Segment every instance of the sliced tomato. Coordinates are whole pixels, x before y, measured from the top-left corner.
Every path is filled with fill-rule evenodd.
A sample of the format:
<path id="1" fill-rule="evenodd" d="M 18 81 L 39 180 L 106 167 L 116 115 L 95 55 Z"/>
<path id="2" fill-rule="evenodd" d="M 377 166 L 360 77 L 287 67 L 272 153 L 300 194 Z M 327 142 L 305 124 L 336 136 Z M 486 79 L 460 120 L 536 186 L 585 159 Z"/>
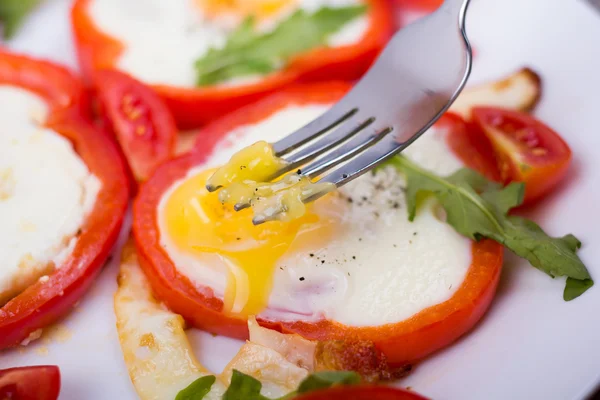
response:
<path id="1" fill-rule="evenodd" d="M 367 70 L 393 33 L 394 29 L 393 12 L 388 0 L 366 0 L 369 6 L 369 23 L 363 39 L 356 44 L 335 48 L 323 48 L 315 49 L 299 55 L 283 70 L 269 75 L 257 82 L 239 86 L 229 87 L 224 85 L 205 88 L 168 86 L 160 85 L 154 87 L 170 108 L 180 128 L 187 129 L 202 125 L 244 105 L 251 103 L 296 81 L 320 81 L 334 79 L 354 80 L 358 78 Z M 90 12 L 91 0 L 75 0 L 72 10 L 72 23 L 80 65 L 85 74 L 92 79 L 97 70 L 116 68 L 118 60 L 125 48 L 125 44 L 101 31 L 96 25 Z"/>
<path id="2" fill-rule="evenodd" d="M 72 253 L 44 282 L 39 280 L 0 308 L 0 349 L 20 343 L 35 331 L 55 321 L 69 311 L 90 286 L 108 257 L 113 246 L 117 239 L 128 204 L 129 194 L 126 167 L 120 153 L 113 140 L 107 135 L 93 127 L 89 119 L 89 113 L 83 105 L 89 105 L 81 82 L 67 70 L 51 63 L 32 59 L 0 50 L 0 85 L 14 85 L 38 94 L 49 105 L 50 113 L 45 126 L 64 136 L 72 142 L 75 150 L 101 184 L 94 206 L 82 226 Z"/>
<path id="3" fill-rule="evenodd" d="M 137 181 L 142 182 L 146 180 L 157 166 L 173 156 L 178 132 L 173 117 L 163 101 L 154 90 L 133 78 L 121 72 L 114 70 L 106 70 L 97 72 L 96 79 L 96 85 L 102 113 L 110 130 L 114 133 L 128 161 L 132 173 Z"/>
<path id="4" fill-rule="evenodd" d="M 466 166 L 479 172 L 491 180 L 500 181 L 500 174 L 498 170 L 495 155 L 492 146 L 485 136 L 480 134 L 469 126 L 459 115 L 451 113 L 445 113 L 435 125 L 436 128 L 446 131 L 446 140 L 449 146 L 452 150 L 461 160 Z"/>
<path id="5" fill-rule="evenodd" d="M 524 204 L 530 203 L 544 196 L 561 182 L 565 176 L 571 161 L 571 150 L 566 142 L 552 129 L 532 116 L 518 111 L 484 107 L 475 107 L 472 112 L 473 123 L 488 138 L 494 149 L 498 163 L 501 179 L 506 183 L 514 181 L 525 183 L 526 187 Z"/>
<path id="6" fill-rule="evenodd" d="M 386 386 L 341 386 L 323 390 L 314 391 L 292 398 L 295 400 L 379 400 L 426 400 L 426 398 L 414 392 Z"/>
<path id="7" fill-rule="evenodd" d="M 57 400 L 60 390 L 60 372 L 58 366 L 32 366 L 30 367 L 23 367 L 0 370 L 0 399 L 13 400 Z"/>
<path id="8" fill-rule="evenodd" d="M 142 187 L 134 204 L 133 230 L 141 265 L 158 297 L 174 311 L 184 316 L 193 326 L 212 332 L 238 338 L 248 338 L 247 321 L 224 313 L 222 300 L 216 297 L 210 287 L 199 288 L 180 272 L 161 246 L 157 217 L 157 210 L 162 197 L 177 180 L 185 177 L 189 170 L 202 163 L 222 137 L 240 126 L 255 124 L 287 106 L 315 104 L 332 104 L 339 100 L 349 89 L 349 85 L 337 83 L 324 83 L 293 87 L 233 113 L 211 124 L 202 130 L 193 151 L 160 166 L 152 177 Z M 351 337 L 355 339 L 373 341 L 393 365 L 403 365 L 420 359 L 452 342 L 471 328 L 481 317 L 489 305 L 494 295 L 502 264 L 502 246 L 492 241 L 484 240 L 472 244 L 472 264 L 462 285 L 450 300 L 422 311 L 409 319 L 398 323 L 368 327 L 358 327 L 346 326 L 330 320 L 322 320 L 314 322 L 293 322 L 259 319 L 261 325 L 287 333 L 297 333 L 312 340 L 342 340 Z"/>

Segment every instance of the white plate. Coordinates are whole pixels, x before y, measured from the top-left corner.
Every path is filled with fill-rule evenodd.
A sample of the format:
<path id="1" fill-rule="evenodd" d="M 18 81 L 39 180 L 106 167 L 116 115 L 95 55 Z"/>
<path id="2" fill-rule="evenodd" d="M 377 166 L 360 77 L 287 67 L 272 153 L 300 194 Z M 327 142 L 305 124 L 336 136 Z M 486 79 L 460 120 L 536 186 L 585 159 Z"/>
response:
<path id="1" fill-rule="evenodd" d="M 525 64 L 542 73 L 545 94 L 535 113 L 564 136 L 572 147 L 575 161 L 567 182 L 559 192 L 543 202 L 532 216 L 550 233 L 558 235 L 573 232 L 585 243 L 580 254 L 599 284 L 577 300 L 567 303 L 562 300 L 563 280 L 552 280 L 514 257 L 508 257 L 496 299 L 488 313 L 474 331 L 449 348 L 421 363 L 403 383 L 434 399 L 581 399 L 600 381 L 600 277 L 598 235 L 600 220 L 600 128 L 598 124 L 600 113 L 600 15 L 596 14 L 583 2 L 571 0 L 475 0 L 469 15 L 468 32 L 477 51 L 473 82 L 500 76 Z M 36 364 L 59 364 L 64 379 L 60 399 L 136 399 L 123 362 L 117 338 L 112 304 L 118 256 L 116 256 L 99 278 L 95 286 L 71 315 L 59 325 L 68 332 L 44 338 L 28 347 L 0 353 L 0 368 Z M 76 67 L 68 19 L 69 0 L 48 0 L 30 19 L 9 46 L 36 56 L 43 56 Z M 190 334 L 201 361 L 216 371 L 220 370 L 237 350 L 241 342 L 196 331 Z"/>

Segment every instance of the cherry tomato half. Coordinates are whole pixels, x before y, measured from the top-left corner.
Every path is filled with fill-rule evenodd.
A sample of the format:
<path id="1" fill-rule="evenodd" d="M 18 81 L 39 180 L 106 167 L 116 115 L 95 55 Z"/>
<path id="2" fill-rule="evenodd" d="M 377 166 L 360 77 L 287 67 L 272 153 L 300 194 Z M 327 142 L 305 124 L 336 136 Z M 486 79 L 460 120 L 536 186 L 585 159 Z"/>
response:
<path id="1" fill-rule="evenodd" d="M 476 129 L 480 129 L 490 141 L 496 155 L 501 178 L 506 183 L 513 181 L 524 182 L 526 186 L 526 190 L 524 203 L 530 203 L 542 197 L 555 187 L 565 176 L 571 160 L 571 150 L 565 141 L 552 129 L 528 114 L 516 111 L 484 107 L 477 107 L 472 110 L 472 117 Z"/>
<path id="2" fill-rule="evenodd" d="M 447 144 L 456 156 L 459 157 L 466 167 L 477 171 L 489 179 L 495 181 L 500 181 L 500 174 L 497 167 L 496 158 L 494 151 L 488 139 L 478 131 L 470 127 L 470 123 L 465 122 L 461 116 L 448 112 L 443 115 L 435 125 L 436 128 L 444 130 Z"/>
<path id="3" fill-rule="evenodd" d="M 21 400 L 57 400 L 60 390 L 60 372 L 58 366 L 32 366 L 30 367 L 23 367 L 0 370 L 0 399 Z"/>
<path id="4" fill-rule="evenodd" d="M 145 181 L 156 167 L 171 157 L 174 153 L 178 131 L 173 118 L 165 103 L 151 88 L 121 72 L 110 70 L 104 70 L 97 73 L 96 84 L 98 88 L 98 96 L 105 121 L 116 137 L 129 164 L 131 172 L 137 181 Z"/>

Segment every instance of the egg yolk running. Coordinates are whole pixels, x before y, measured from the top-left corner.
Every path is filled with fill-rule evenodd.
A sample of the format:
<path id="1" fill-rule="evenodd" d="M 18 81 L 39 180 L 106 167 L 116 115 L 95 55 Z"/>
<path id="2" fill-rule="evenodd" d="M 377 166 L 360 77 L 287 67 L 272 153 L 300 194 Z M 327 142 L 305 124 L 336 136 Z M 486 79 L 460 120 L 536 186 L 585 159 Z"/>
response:
<path id="1" fill-rule="evenodd" d="M 276 221 L 256 226 L 252 224 L 252 209 L 247 209 L 236 212 L 231 204 L 221 202 L 218 192 L 209 193 L 205 187 L 207 180 L 216 170 L 206 170 L 188 178 L 177 186 L 164 203 L 163 213 L 167 234 L 180 251 L 198 256 L 208 253 L 217 254 L 228 268 L 227 284 L 224 297 L 224 312 L 245 316 L 259 314 L 267 305 L 273 282 L 273 276 L 279 260 L 286 253 L 299 252 L 320 247 L 334 236 L 339 223 L 340 211 L 339 199 L 334 195 L 328 195 L 316 205 L 308 205 L 305 213 L 299 218 L 287 222 Z"/>

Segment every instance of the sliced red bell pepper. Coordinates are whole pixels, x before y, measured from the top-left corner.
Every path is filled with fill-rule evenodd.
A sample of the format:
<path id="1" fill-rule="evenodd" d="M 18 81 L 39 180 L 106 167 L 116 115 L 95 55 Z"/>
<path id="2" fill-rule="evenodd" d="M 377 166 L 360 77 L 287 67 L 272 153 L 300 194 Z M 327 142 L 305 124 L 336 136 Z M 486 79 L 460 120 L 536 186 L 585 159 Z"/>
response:
<path id="1" fill-rule="evenodd" d="M 149 87 L 124 73 L 114 70 L 98 71 L 96 78 L 97 95 L 100 102 L 102 116 L 107 127 L 116 137 L 128 161 L 132 174 L 137 181 L 142 182 L 146 180 L 157 166 L 163 163 L 174 155 L 178 132 L 173 117 L 160 97 Z"/>
<path id="2" fill-rule="evenodd" d="M 0 399 L 7 400 L 57 400 L 60 390 L 60 372 L 58 367 L 49 365 L 45 366 L 38 366 L 22 367 L 0 370 Z"/>
<path id="3" fill-rule="evenodd" d="M 155 90 L 161 95 L 171 110 L 180 128 L 184 129 L 197 127 L 244 105 L 250 103 L 295 81 L 340 80 L 353 80 L 358 78 L 366 71 L 394 31 L 393 12 L 388 0 L 366 0 L 369 7 L 369 28 L 360 42 L 356 44 L 337 48 L 322 48 L 313 50 L 298 56 L 282 71 L 271 74 L 255 83 L 233 87 L 219 87 L 197 88 L 193 87 L 155 86 Z M 76 0 L 72 9 L 72 23 L 81 67 L 87 77 L 92 78 L 97 70 L 115 68 L 118 59 L 124 47 L 122 43 L 102 32 L 95 24 L 88 11 L 90 0 Z"/>
<path id="4" fill-rule="evenodd" d="M 293 87 L 233 113 L 205 127 L 199 136 L 195 147 L 191 152 L 160 166 L 155 173 L 141 189 L 134 205 L 133 229 L 141 265 L 158 297 L 176 312 L 182 315 L 194 326 L 212 332 L 238 338 L 246 338 L 248 334 L 246 321 L 224 313 L 222 300 L 214 296 L 211 287 L 200 290 L 178 271 L 176 266 L 161 246 L 157 217 L 157 208 L 162 197 L 175 181 L 184 177 L 190 169 L 202 163 L 222 137 L 239 126 L 255 124 L 279 110 L 291 105 L 332 104 L 341 98 L 349 88 L 348 84 L 332 83 L 324 83 Z M 386 355 L 389 362 L 394 365 L 401 365 L 415 361 L 447 345 L 467 331 L 480 319 L 492 300 L 501 270 L 503 249 L 499 244 L 487 239 L 472 244 L 472 264 L 462 285 L 451 299 L 421 312 L 407 320 L 398 323 L 371 327 L 350 327 L 328 320 L 313 322 L 289 322 L 259 319 L 259 324 L 287 333 L 297 333 L 307 338 L 317 340 L 354 339 L 372 341 Z"/>
<path id="5" fill-rule="evenodd" d="M 105 262 L 118 236 L 127 207 L 129 195 L 125 164 L 115 143 L 111 138 L 91 125 L 87 108 L 89 104 L 81 82 L 66 69 L 48 62 L 36 60 L 0 50 L 0 84 L 14 85 L 34 92 L 47 102 L 50 110 L 45 126 L 61 134 L 72 142 L 76 151 L 90 170 L 102 184 L 93 208 L 84 222 L 75 247 L 66 261 L 50 275 L 47 281 L 38 281 L 0 308 L 0 349 L 20 343 L 35 331 L 55 321 L 69 311 L 73 305 L 87 290 Z"/>

